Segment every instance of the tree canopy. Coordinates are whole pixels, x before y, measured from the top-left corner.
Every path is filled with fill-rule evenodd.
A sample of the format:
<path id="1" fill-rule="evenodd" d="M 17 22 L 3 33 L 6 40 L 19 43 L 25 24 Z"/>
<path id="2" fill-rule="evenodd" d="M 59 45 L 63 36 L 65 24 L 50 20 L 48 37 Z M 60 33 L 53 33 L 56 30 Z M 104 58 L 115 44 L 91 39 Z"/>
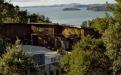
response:
<path id="1" fill-rule="evenodd" d="M 10 45 L 6 46 L 6 51 L 3 55 L 2 53 L 2 57 L 0 57 L 0 75 L 36 75 L 37 71 L 37 68 L 33 58 L 31 57 L 29 53 L 25 53 L 22 49 L 20 42 L 20 40 L 17 40 L 15 44 L 16 45 Z"/>
<path id="2" fill-rule="evenodd" d="M 111 62 L 112 60 L 110 68 L 112 70 L 112 74 L 115 75 L 120 75 L 121 74 L 120 69 L 121 71 L 121 53 L 120 55 L 121 51 L 121 39 L 120 41 L 121 37 L 121 27 L 119 23 L 115 23 L 117 24 L 110 25 L 109 27 L 105 32 L 102 37 L 104 43 L 106 47 L 106 50 L 105 55 L 107 55 L 110 59 Z"/>
<path id="3" fill-rule="evenodd" d="M 73 52 L 72 50 L 71 54 L 68 54 L 64 56 L 60 62 L 61 67 L 64 69 L 65 73 L 65 74 L 70 75 L 94 75 L 92 74 L 96 73 L 100 75 L 100 73 L 104 75 L 108 75 L 109 73 L 108 66 L 110 65 L 106 65 L 111 63 L 109 61 L 108 63 L 108 58 L 106 58 L 105 54 L 104 56 L 105 48 L 101 39 L 95 39 L 90 36 L 85 36 L 87 37 L 82 37 L 82 38 L 78 43 L 73 46 Z"/>
<path id="4" fill-rule="evenodd" d="M 20 10 L 19 6 L 18 5 L 14 6 L 14 5 L 7 2 L 1 2 L 0 5 L 1 5 L 0 8 L 2 9 L 0 9 L 2 13 L 0 14 L 2 15 L 1 18 L 4 23 L 27 23 L 29 18 L 30 20 L 30 22 L 42 23 L 46 23 L 51 22 L 49 18 L 44 16 L 45 15 L 41 15 L 37 13 L 30 14 L 27 10 Z"/>

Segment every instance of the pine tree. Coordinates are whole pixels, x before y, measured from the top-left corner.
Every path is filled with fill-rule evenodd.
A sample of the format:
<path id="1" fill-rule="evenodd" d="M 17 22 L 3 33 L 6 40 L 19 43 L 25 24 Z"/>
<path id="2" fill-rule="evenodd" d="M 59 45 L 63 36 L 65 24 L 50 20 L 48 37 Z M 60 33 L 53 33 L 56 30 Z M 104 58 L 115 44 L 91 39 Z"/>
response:
<path id="1" fill-rule="evenodd" d="M 37 69 L 35 63 L 33 59 L 30 55 L 30 54 L 24 52 L 22 49 L 20 42 L 20 40 L 17 40 L 15 45 L 11 45 L 7 46 L 6 50 L 7 52 L 3 54 L 1 58 L 0 59 L 0 75 L 36 75 Z"/>

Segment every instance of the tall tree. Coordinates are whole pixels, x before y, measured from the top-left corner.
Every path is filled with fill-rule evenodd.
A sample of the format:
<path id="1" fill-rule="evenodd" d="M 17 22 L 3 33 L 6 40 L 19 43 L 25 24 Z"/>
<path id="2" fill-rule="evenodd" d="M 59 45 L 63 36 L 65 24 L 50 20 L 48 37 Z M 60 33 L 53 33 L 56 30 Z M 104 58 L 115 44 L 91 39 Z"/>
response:
<path id="1" fill-rule="evenodd" d="M 116 0 L 117 3 L 114 5 L 109 5 L 107 2 L 107 5 L 108 11 L 109 9 L 112 13 L 113 11 L 114 19 L 113 18 L 114 22 L 109 24 L 109 27 L 108 28 L 103 35 L 102 40 L 103 38 L 103 41 L 105 44 L 107 50 L 106 50 L 105 54 L 109 57 L 111 61 L 111 65 L 110 68 L 112 71 L 112 75 L 120 75 L 121 74 L 120 70 L 121 72 L 121 40 L 120 42 L 121 36 L 121 16 L 120 18 L 121 14 L 121 11 L 120 13 L 121 9 L 121 0 Z"/>
<path id="2" fill-rule="evenodd" d="M 103 37 L 102 38 L 105 44 L 107 50 L 106 50 L 105 54 L 109 57 L 112 62 L 111 63 L 110 69 L 112 70 L 112 75 L 120 75 L 121 74 L 120 70 L 121 72 L 121 27 L 119 23 L 117 23 L 113 25 L 111 24 L 108 29 L 107 29 L 103 35 Z"/>
<path id="3" fill-rule="evenodd" d="M 84 37 L 81 37 L 83 38 L 79 41 L 81 42 L 79 42 L 73 46 L 73 50 L 72 50 L 71 54 L 68 54 L 64 56 L 60 62 L 60 66 L 63 68 L 66 75 L 95 75 L 93 74 L 100 75 L 110 75 L 110 71 L 108 69 L 109 64 L 110 66 L 110 62 L 108 62 L 108 58 L 104 55 L 105 49 L 105 48 L 102 41 L 100 40 L 102 39 L 93 39 L 92 37 L 88 36 Z"/>

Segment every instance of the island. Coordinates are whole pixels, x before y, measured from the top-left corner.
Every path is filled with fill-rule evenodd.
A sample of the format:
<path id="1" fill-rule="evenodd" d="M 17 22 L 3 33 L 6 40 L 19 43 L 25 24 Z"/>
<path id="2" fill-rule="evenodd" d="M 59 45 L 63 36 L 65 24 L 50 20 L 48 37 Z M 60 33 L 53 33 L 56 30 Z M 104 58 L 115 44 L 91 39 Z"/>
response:
<path id="1" fill-rule="evenodd" d="M 63 11 L 75 11 L 80 10 L 82 9 L 76 8 L 64 8 Z"/>

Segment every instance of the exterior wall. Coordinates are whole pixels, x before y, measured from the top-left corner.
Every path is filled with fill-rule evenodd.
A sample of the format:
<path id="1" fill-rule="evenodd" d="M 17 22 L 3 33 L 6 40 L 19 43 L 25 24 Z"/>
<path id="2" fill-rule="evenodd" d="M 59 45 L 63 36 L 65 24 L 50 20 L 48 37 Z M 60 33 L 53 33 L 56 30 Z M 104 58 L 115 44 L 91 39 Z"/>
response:
<path id="1" fill-rule="evenodd" d="M 54 28 L 54 33 L 55 35 L 60 34 L 62 34 L 62 30 L 63 31 L 65 27 L 60 25 L 55 25 Z"/>
<path id="2" fill-rule="evenodd" d="M 47 24 L 33 24 L 31 25 L 32 33 L 44 34 L 49 35 L 54 35 L 54 24 L 49 24 L 51 25 Z"/>
<path id="3" fill-rule="evenodd" d="M 45 39 L 43 35 L 36 34 L 38 35 L 32 34 L 31 37 L 32 43 L 30 44 L 38 46 L 44 46 L 44 41 Z"/>
<path id="4" fill-rule="evenodd" d="M 85 29 L 84 32 L 84 36 L 89 35 L 90 35 L 95 38 L 98 38 L 102 36 L 96 31 L 93 30 L 95 29 Z"/>
<path id="5" fill-rule="evenodd" d="M 23 43 L 24 41 L 25 40 L 30 40 L 31 28 L 31 26 L 26 24 L 12 23 L 5 23 L 2 27 L 2 33 L 1 34 L 6 37 L 11 39 L 11 42 L 14 43 L 16 39 L 16 35 Z"/>

